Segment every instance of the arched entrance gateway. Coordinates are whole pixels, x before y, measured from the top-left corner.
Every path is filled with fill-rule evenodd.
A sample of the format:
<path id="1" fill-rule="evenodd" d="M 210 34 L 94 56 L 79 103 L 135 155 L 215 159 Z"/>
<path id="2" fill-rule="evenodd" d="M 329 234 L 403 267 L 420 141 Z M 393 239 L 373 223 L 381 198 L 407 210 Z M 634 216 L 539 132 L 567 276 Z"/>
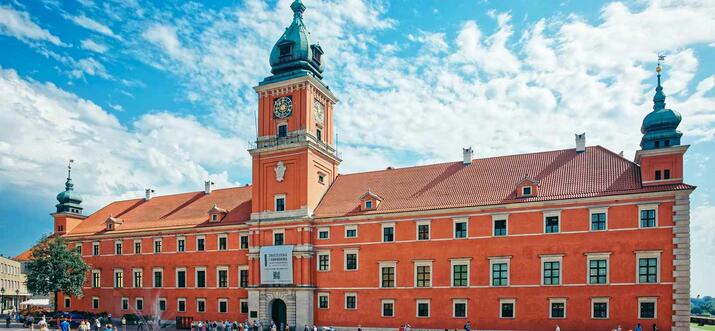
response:
<path id="1" fill-rule="evenodd" d="M 287 308 L 286 304 L 283 300 L 279 299 L 274 299 L 270 306 L 271 315 L 271 319 L 275 324 L 276 326 L 280 327 L 281 325 L 285 326 L 287 323 Z"/>

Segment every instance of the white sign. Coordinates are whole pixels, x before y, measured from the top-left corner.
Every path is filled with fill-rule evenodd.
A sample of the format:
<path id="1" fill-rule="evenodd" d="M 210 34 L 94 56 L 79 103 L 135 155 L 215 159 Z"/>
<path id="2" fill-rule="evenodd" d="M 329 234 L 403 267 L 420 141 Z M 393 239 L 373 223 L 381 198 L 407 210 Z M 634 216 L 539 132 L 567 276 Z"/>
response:
<path id="1" fill-rule="evenodd" d="M 260 248 L 260 259 L 261 269 L 260 267 L 261 284 L 293 284 L 293 261 L 292 259 L 293 245 L 281 245 L 279 246 L 264 246 Z"/>

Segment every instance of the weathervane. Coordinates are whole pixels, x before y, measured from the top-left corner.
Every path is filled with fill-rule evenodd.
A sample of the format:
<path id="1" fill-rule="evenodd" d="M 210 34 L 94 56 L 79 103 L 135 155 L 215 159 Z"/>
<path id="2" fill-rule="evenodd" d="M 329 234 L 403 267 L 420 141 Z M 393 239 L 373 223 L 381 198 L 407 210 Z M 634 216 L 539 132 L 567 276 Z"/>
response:
<path id="1" fill-rule="evenodd" d="M 71 177 L 71 166 L 74 162 L 73 158 L 72 160 L 71 158 L 68 163 L 68 179 L 72 178 Z"/>
<path id="2" fill-rule="evenodd" d="M 665 55 L 658 54 L 658 58 L 656 70 L 656 71 L 659 75 L 661 71 L 662 70 L 660 65 L 661 63 L 661 61 L 665 61 Z"/>

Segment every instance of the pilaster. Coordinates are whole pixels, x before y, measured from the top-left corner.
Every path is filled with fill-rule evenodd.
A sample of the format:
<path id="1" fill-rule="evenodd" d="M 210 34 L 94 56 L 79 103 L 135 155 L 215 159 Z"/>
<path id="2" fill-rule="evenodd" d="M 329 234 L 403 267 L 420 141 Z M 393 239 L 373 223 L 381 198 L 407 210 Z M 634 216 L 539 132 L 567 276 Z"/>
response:
<path id="1" fill-rule="evenodd" d="M 686 331 L 690 330 L 689 326 L 690 314 L 690 213 L 689 196 L 691 192 L 676 194 L 673 210 L 673 219 L 674 223 L 673 232 L 674 257 L 673 262 L 673 275 L 674 279 L 673 290 L 673 302 L 672 311 L 673 315 L 672 326 L 672 331 Z"/>

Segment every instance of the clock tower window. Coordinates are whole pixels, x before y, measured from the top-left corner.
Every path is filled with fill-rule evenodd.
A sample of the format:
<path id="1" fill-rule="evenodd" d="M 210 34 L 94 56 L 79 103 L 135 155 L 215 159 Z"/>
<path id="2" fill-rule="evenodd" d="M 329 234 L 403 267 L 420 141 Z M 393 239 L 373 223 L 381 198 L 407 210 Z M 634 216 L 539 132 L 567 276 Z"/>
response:
<path id="1" fill-rule="evenodd" d="M 322 141 L 322 131 L 319 127 L 316 131 L 316 137 L 318 141 Z"/>
<path id="2" fill-rule="evenodd" d="M 274 207 L 275 211 L 279 212 L 280 211 L 285 211 L 285 198 L 286 198 L 285 194 L 279 194 L 281 195 L 276 195 L 274 199 Z"/>
<path id="3" fill-rule="evenodd" d="M 286 137 L 287 137 L 288 128 L 286 123 L 282 123 L 278 125 L 277 129 L 277 135 L 279 138 Z"/>

